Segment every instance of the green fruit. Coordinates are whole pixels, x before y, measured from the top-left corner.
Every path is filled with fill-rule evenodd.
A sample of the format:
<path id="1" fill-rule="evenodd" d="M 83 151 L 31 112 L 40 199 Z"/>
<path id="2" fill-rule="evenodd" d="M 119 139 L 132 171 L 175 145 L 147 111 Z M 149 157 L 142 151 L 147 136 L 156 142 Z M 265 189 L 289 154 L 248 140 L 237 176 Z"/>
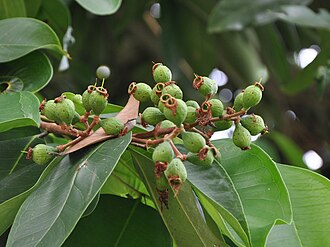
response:
<path id="1" fill-rule="evenodd" d="M 103 88 L 99 87 L 97 87 L 96 90 L 91 93 L 89 97 L 89 104 L 91 108 L 95 115 L 97 115 L 101 114 L 106 107 L 107 105 L 107 99 L 108 97 L 107 90 Z"/>
<path id="2" fill-rule="evenodd" d="M 213 122 L 214 126 L 215 126 L 214 130 L 217 131 L 221 131 L 229 129 L 233 124 L 233 122 L 229 120 L 221 120 Z"/>
<path id="3" fill-rule="evenodd" d="M 201 135 L 199 133 L 191 132 L 185 131 L 187 132 L 182 133 L 182 138 L 184 147 L 189 151 L 194 153 L 198 153 L 206 144 L 205 138 Z"/>
<path id="4" fill-rule="evenodd" d="M 43 165 L 49 162 L 53 157 L 52 152 L 56 152 L 57 151 L 55 147 L 48 146 L 44 144 L 39 144 L 35 146 L 32 151 L 32 159 L 35 163 L 39 165 Z"/>
<path id="5" fill-rule="evenodd" d="M 157 82 L 168 82 L 172 80 L 172 74 L 170 69 L 166 66 L 160 63 L 157 63 L 153 66 L 152 71 L 153 77 L 156 83 Z"/>
<path id="6" fill-rule="evenodd" d="M 142 120 L 148 124 L 153 125 L 155 125 L 164 120 L 165 118 L 164 114 L 157 108 L 155 107 L 147 107 L 142 114 Z"/>
<path id="7" fill-rule="evenodd" d="M 244 91 L 243 91 L 238 94 L 237 95 L 235 98 L 233 108 L 236 112 L 241 110 L 243 107 L 243 95 Z"/>
<path id="8" fill-rule="evenodd" d="M 200 159 L 198 155 L 198 153 L 193 153 L 189 152 L 187 155 L 187 160 L 192 163 L 197 165 L 204 166 L 209 166 L 213 163 L 214 159 L 214 155 L 212 151 L 213 150 L 208 150 L 206 155 L 204 159 Z"/>
<path id="9" fill-rule="evenodd" d="M 182 99 L 183 97 L 183 93 L 179 86 L 177 86 L 177 85 L 173 83 L 174 84 L 170 84 L 164 87 L 162 91 L 162 94 L 169 94 L 173 97 L 178 99 Z"/>
<path id="10" fill-rule="evenodd" d="M 169 163 L 165 171 L 164 172 L 165 175 L 170 182 L 171 185 L 178 183 L 182 184 L 187 178 L 187 172 L 185 167 L 183 163 L 180 159 L 176 158 Z M 174 178 L 175 180 L 171 182 L 171 178 L 172 180 Z"/>
<path id="11" fill-rule="evenodd" d="M 180 126 L 186 118 L 187 114 L 187 107 L 184 101 L 180 99 L 172 98 L 170 98 L 165 104 L 164 110 L 164 114 L 166 118 L 174 123 L 178 126 Z"/>
<path id="12" fill-rule="evenodd" d="M 200 108 L 199 104 L 197 102 L 193 100 L 188 100 L 187 102 L 186 100 L 186 105 L 189 106 L 190 106 L 196 109 Z"/>
<path id="13" fill-rule="evenodd" d="M 78 94 L 75 94 L 72 99 L 73 102 L 78 104 L 82 104 L 82 95 Z"/>
<path id="14" fill-rule="evenodd" d="M 169 184 L 167 179 L 164 174 L 163 172 L 162 174 L 159 178 L 157 177 L 155 178 L 156 182 L 156 188 L 160 191 L 165 191 L 169 186 Z"/>
<path id="15" fill-rule="evenodd" d="M 235 129 L 233 133 L 233 140 L 234 144 L 244 150 L 250 149 L 251 139 L 251 135 L 248 130 L 239 123 L 236 123 L 235 125 Z"/>
<path id="16" fill-rule="evenodd" d="M 124 125 L 115 117 L 111 117 L 106 119 L 101 120 L 100 124 L 101 126 L 104 130 L 106 134 L 111 135 L 119 135 L 124 128 Z"/>
<path id="17" fill-rule="evenodd" d="M 79 113 L 75 112 L 74 115 L 73 119 L 72 120 L 72 124 L 76 124 L 76 123 L 80 122 L 80 117 Z"/>
<path id="18" fill-rule="evenodd" d="M 55 102 L 56 106 L 55 107 L 55 113 L 58 119 L 59 119 L 59 123 L 64 123 L 68 125 L 71 125 L 75 112 L 75 108 L 74 104 L 71 100 L 64 98 L 61 101 L 56 103 L 56 99 Z"/>
<path id="19" fill-rule="evenodd" d="M 59 123 L 60 121 L 61 120 L 57 117 L 55 107 L 56 109 L 56 102 L 55 104 L 54 100 L 50 100 L 46 102 L 42 111 L 40 112 L 44 115 L 50 120 L 52 120 Z"/>
<path id="20" fill-rule="evenodd" d="M 262 97 L 262 88 L 259 86 L 257 86 L 261 84 L 257 84 L 255 85 L 251 85 L 247 87 L 244 91 L 243 96 L 243 106 L 245 110 L 247 110 L 251 107 L 256 105 L 261 101 Z"/>
<path id="21" fill-rule="evenodd" d="M 174 153 L 172 148 L 169 142 L 167 141 L 165 141 L 157 146 L 154 150 L 152 156 L 153 161 L 155 162 L 159 161 L 164 162 L 171 162 L 174 157 Z"/>
<path id="22" fill-rule="evenodd" d="M 161 94 L 162 96 L 162 91 L 164 87 L 164 84 L 162 83 L 157 83 L 152 90 L 151 93 L 150 97 L 152 102 L 156 105 L 158 105 L 160 98 Z"/>
<path id="23" fill-rule="evenodd" d="M 82 103 L 87 113 L 88 112 L 92 110 L 92 109 L 89 103 L 89 99 L 90 95 L 91 94 L 94 89 L 95 91 L 95 86 L 91 85 L 90 85 L 87 90 L 86 89 L 82 95 Z"/>
<path id="24" fill-rule="evenodd" d="M 190 124 L 195 122 L 196 121 L 198 116 L 198 112 L 196 111 L 197 109 L 193 107 L 189 106 L 187 108 L 187 115 L 184 121 L 184 123 Z"/>
<path id="25" fill-rule="evenodd" d="M 151 100 L 150 96 L 151 96 L 152 89 L 151 88 L 148 84 L 144 83 L 140 83 L 132 82 L 129 87 L 128 93 L 131 94 L 133 94 L 134 98 L 139 101 L 142 102 L 150 101 Z"/>
<path id="26" fill-rule="evenodd" d="M 211 99 L 208 101 L 211 105 L 212 118 L 213 117 L 221 117 L 223 115 L 224 107 L 222 102 L 218 99 Z"/>
<path id="27" fill-rule="evenodd" d="M 217 93 L 218 87 L 215 81 L 207 77 L 198 76 L 194 79 L 193 83 L 193 87 L 199 91 L 203 96 L 211 96 Z"/>
<path id="28" fill-rule="evenodd" d="M 267 127 L 265 125 L 264 121 L 261 116 L 253 114 L 252 115 L 248 115 L 242 118 L 241 119 L 241 123 L 251 134 L 252 135 L 256 135 L 265 131 L 266 131 Z"/>
<path id="29" fill-rule="evenodd" d="M 168 98 L 169 99 L 173 97 L 169 94 L 165 94 L 161 95 L 159 103 L 158 102 L 158 107 L 161 112 L 165 111 L 164 110 L 164 103 L 167 102 Z"/>
<path id="30" fill-rule="evenodd" d="M 161 128 L 163 129 L 168 128 L 176 127 L 176 125 L 172 122 L 169 120 L 165 120 L 161 122 L 160 127 Z"/>
<path id="31" fill-rule="evenodd" d="M 99 80 L 106 79 L 110 76 L 110 70 L 108 66 L 102 65 L 103 66 L 99 66 L 96 71 L 96 74 L 97 78 L 101 79 Z"/>

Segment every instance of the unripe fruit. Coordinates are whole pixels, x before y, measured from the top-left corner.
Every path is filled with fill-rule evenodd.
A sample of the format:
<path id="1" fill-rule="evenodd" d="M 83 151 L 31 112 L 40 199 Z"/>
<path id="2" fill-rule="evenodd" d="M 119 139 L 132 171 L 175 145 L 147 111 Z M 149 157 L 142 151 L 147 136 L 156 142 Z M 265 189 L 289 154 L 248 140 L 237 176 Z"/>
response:
<path id="1" fill-rule="evenodd" d="M 214 128 L 215 131 L 221 131 L 229 129 L 233 124 L 233 121 L 227 120 L 220 120 L 218 121 L 214 121 L 213 123 L 215 127 Z M 223 111 L 223 115 L 226 114 L 226 111 Z"/>
<path id="2" fill-rule="evenodd" d="M 60 121 L 56 114 L 56 109 L 55 111 L 56 106 L 56 102 L 55 104 L 54 100 L 50 100 L 46 102 L 43 109 L 41 113 L 47 117 L 49 119 L 59 123 Z"/>
<path id="3" fill-rule="evenodd" d="M 93 91 L 94 91 L 96 87 L 92 85 L 90 85 L 87 90 L 85 90 L 82 96 L 82 103 L 87 113 L 88 112 L 92 110 L 92 109 L 89 103 L 89 99 L 90 95 L 92 92 Z"/>
<path id="4" fill-rule="evenodd" d="M 106 107 L 107 105 L 107 100 L 108 96 L 107 91 L 105 88 L 97 87 L 96 90 L 91 93 L 89 97 L 89 104 L 91 108 L 95 115 L 97 115 L 101 114 Z"/>
<path id="5" fill-rule="evenodd" d="M 161 94 L 162 96 L 162 91 L 164 87 L 164 83 L 157 83 L 152 90 L 151 93 L 150 97 L 152 102 L 156 105 L 158 105 L 160 98 Z"/>
<path id="6" fill-rule="evenodd" d="M 156 186 L 157 190 L 162 191 L 166 191 L 164 190 L 168 189 L 169 185 L 168 181 L 164 174 L 162 172 L 162 175 L 158 178 L 159 177 L 155 177 L 156 182 Z"/>
<path id="7" fill-rule="evenodd" d="M 100 124 L 101 126 L 104 130 L 106 134 L 111 135 L 119 135 L 124 128 L 124 125 L 115 117 L 111 117 L 106 119 L 101 120 Z"/>
<path id="8" fill-rule="evenodd" d="M 51 160 L 53 156 L 51 153 L 57 151 L 55 147 L 44 145 L 46 144 L 39 144 L 35 146 L 32 151 L 32 159 L 35 163 L 39 165 L 43 165 L 47 163 Z"/>
<path id="9" fill-rule="evenodd" d="M 241 123 L 251 134 L 252 135 L 256 135 L 265 131 L 267 131 L 267 127 L 265 125 L 264 121 L 261 116 L 253 114 L 252 115 L 248 115 L 242 118 L 241 119 Z"/>
<path id="10" fill-rule="evenodd" d="M 209 78 L 204 76 L 205 77 L 200 76 L 196 76 L 196 77 L 193 82 L 193 87 L 199 91 L 203 96 L 209 96 L 213 95 L 217 93 L 218 87 L 215 81 Z"/>
<path id="11" fill-rule="evenodd" d="M 189 151 L 194 153 L 198 153 L 206 144 L 205 138 L 201 135 L 199 133 L 191 132 L 185 131 L 187 132 L 182 133 L 182 138 L 184 147 Z"/>
<path id="12" fill-rule="evenodd" d="M 211 109 L 212 117 L 221 117 L 223 115 L 224 107 L 222 102 L 218 99 L 211 99 L 208 101 L 211 105 Z"/>
<path id="13" fill-rule="evenodd" d="M 179 127 L 183 122 L 186 118 L 187 114 L 187 107 L 184 101 L 180 99 L 172 98 L 170 98 L 166 103 L 165 101 L 164 114 L 166 118 L 174 123 Z"/>
<path id="14" fill-rule="evenodd" d="M 173 97 L 178 99 L 182 99 L 183 97 L 183 93 L 179 86 L 177 86 L 177 85 L 173 83 L 174 84 L 170 84 L 164 87 L 162 91 L 162 94 L 169 94 Z"/>
<path id="15" fill-rule="evenodd" d="M 99 66 L 96 71 L 96 74 L 97 78 L 101 79 L 99 80 L 106 79 L 110 76 L 110 70 L 108 66 L 102 65 L 103 66 Z"/>
<path id="16" fill-rule="evenodd" d="M 165 141 L 157 146 L 154 150 L 152 156 L 153 161 L 155 162 L 159 161 L 164 162 L 171 162 L 174 157 L 174 153 L 172 148 L 169 142 L 167 141 Z"/>
<path id="17" fill-rule="evenodd" d="M 160 127 L 161 128 L 163 129 L 168 128 L 176 127 L 176 125 L 172 122 L 169 120 L 165 120 L 161 122 Z"/>
<path id="18" fill-rule="evenodd" d="M 233 108 L 236 112 L 241 110 L 243 107 L 243 95 L 244 91 L 240 92 L 240 93 L 236 95 L 234 102 Z"/>
<path id="19" fill-rule="evenodd" d="M 160 100 L 158 104 L 158 107 L 161 112 L 164 112 L 164 102 L 165 104 L 168 100 L 169 99 L 173 97 L 169 94 L 163 94 L 162 96 L 161 94 Z"/>
<path id="20" fill-rule="evenodd" d="M 187 108 L 187 115 L 184 121 L 184 123 L 190 124 L 195 122 L 196 121 L 198 116 L 198 112 L 196 111 L 197 109 L 193 107 L 189 106 Z"/>
<path id="21" fill-rule="evenodd" d="M 251 135 L 247 129 L 243 127 L 240 123 L 236 123 L 235 125 L 235 129 L 233 133 L 233 140 L 234 144 L 244 150 L 250 149 L 251 139 Z"/>
<path id="22" fill-rule="evenodd" d="M 132 82 L 129 86 L 128 93 L 133 95 L 135 99 L 141 102 L 145 102 L 151 100 L 150 98 L 152 89 L 151 88 L 148 84 L 144 83 L 140 83 Z"/>
<path id="23" fill-rule="evenodd" d="M 197 165 L 204 166 L 209 166 L 213 163 L 214 159 L 214 155 L 212 151 L 213 150 L 208 150 L 206 156 L 205 155 L 204 159 L 200 159 L 200 156 L 199 158 L 198 153 L 193 153 L 189 152 L 186 159 L 190 162 Z"/>
<path id="24" fill-rule="evenodd" d="M 64 98 L 60 101 L 56 103 L 56 99 L 55 102 L 56 106 L 55 109 L 55 113 L 60 122 L 58 123 L 64 123 L 68 125 L 71 125 L 75 112 L 75 108 L 74 104 L 71 100 Z"/>
<path id="25" fill-rule="evenodd" d="M 82 95 L 79 94 L 75 94 L 73 98 L 72 99 L 73 102 L 78 104 L 82 104 Z"/>
<path id="26" fill-rule="evenodd" d="M 189 106 L 190 106 L 196 109 L 200 108 L 199 104 L 195 101 L 193 100 L 190 100 L 186 101 L 187 108 Z"/>
<path id="27" fill-rule="evenodd" d="M 158 83 L 159 82 L 168 82 L 172 80 L 172 74 L 170 69 L 166 66 L 161 63 L 156 63 L 152 68 L 152 72 L 154 80 Z"/>
<path id="28" fill-rule="evenodd" d="M 254 84 L 256 85 L 251 85 L 247 87 L 244 91 L 243 96 L 243 106 L 245 110 L 247 110 L 251 107 L 256 105 L 261 101 L 262 97 L 263 86 L 259 83 Z"/>
<path id="29" fill-rule="evenodd" d="M 76 123 L 80 122 L 80 117 L 79 113 L 75 112 L 74 115 L 73 119 L 72 120 L 72 124 L 76 124 Z"/>
<path id="30" fill-rule="evenodd" d="M 146 124 L 155 125 L 164 120 L 165 120 L 165 116 L 164 115 L 158 108 L 154 107 L 147 107 L 142 114 L 142 121 L 148 123 Z"/>
<path id="31" fill-rule="evenodd" d="M 171 186 L 176 185 L 176 183 L 180 183 L 180 186 L 187 178 L 187 172 L 185 167 L 183 163 L 180 159 L 176 158 L 175 158 L 168 164 L 167 168 L 164 173 L 167 178 L 169 181 Z"/>

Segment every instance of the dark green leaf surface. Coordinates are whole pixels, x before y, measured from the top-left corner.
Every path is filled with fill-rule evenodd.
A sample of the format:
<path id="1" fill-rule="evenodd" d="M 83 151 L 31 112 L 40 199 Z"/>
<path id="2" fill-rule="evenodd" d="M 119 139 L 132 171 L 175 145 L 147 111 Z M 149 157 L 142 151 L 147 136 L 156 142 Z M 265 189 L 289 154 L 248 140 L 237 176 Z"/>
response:
<path id="1" fill-rule="evenodd" d="M 149 191 L 150 195 L 156 206 L 173 240 L 178 247 L 185 246 L 195 247 L 206 246 L 222 246 L 223 244 L 220 240 L 215 237 L 212 232 L 207 226 L 201 215 L 199 210 L 196 205 L 196 199 L 189 184 L 185 182 L 181 187 L 179 193 L 175 198 L 171 189 L 169 192 L 169 209 L 160 209 L 154 176 L 154 163 L 150 157 L 151 154 L 139 148 L 131 147 L 132 154 L 137 167 L 138 167 L 145 182 L 145 184 Z"/>
<path id="2" fill-rule="evenodd" d="M 330 221 L 330 181 L 326 178 L 314 172 L 304 169 L 296 167 L 277 164 L 277 166 L 281 174 L 288 189 L 293 211 L 293 220 L 295 227 L 295 231 L 303 247 L 304 246 L 310 247 L 319 246 L 330 246 L 330 227 L 329 229 Z M 297 237 L 293 234 L 287 237 L 291 242 Z M 284 246 L 282 245 L 272 245 L 275 246 Z"/>
<path id="3" fill-rule="evenodd" d="M 25 3 L 24 0 L 0 0 L 0 20 L 3 19 L 7 18 L 20 17 L 25 17 L 26 15 Z"/>
<path id="4" fill-rule="evenodd" d="M 45 243 L 51 243 L 55 246 L 60 246 L 68 236 L 86 209 L 103 185 L 112 172 L 120 157 L 131 140 L 131 134 L 129 133 L 122 137 L 109 140 L 88 151 L 85 149 L 75 153 L 65 156 L 54 170 L 50 173 L 37 190 L 33 192 L 23 204 L 15 220 L 8 238 L 7 246 L 41 246 Z"/>
<path id="5" fill-rule="evenodd" d="M 6 63 L 2 64 L 0 70 L 0 75 L 5 76 L 12 76 L 17 78 L 23 82 L 23 90 L 27 91 L 36 92 L 40 90 L 48 84 L 51 79 L 53 75 L 53 69 L 51 64 L 47 56 L 40 52 L 36 51 L 25 56 L 19 59 Z"/>
<path id="6" fill-rule="evenodd" d="M 35 50 L 40 49 L 48 49 L 53 50 L 64 55 L 68 54 L 62 49 L 61 44 L 58 38 L 53 30 L 45 23 L 35 19 L 31 18 L 9 18 L 11 19 L 0 20 L 0 63 L 11 61 L 23 56 Z"/>
<path id="7" fill-rule="evenodd" d="M 10 129 L 25 126 L 39 126 L 40 120 L 40 115 L 38 110 L 39 102 L 35 95 L 31 93 L 26 91 L 21 92 L 6 94 L 1 94 L 0 97 L 0 132 L 6 131 Z"/>
<path id="8" fill-rule="evenodd" d="M 147 246 L 168 247 L 172 246 L 172 241 L 161 218 L 156 210 L 144 205 L 138 200 L 126 199 L 114 196 L 106 195 L 102 195 L 99 203 L 95 211 L 89 216 L 80 220 L 78 224 L 63 246 L 66 247 L 71 247 L 94 246 L 101 247 L 116 246 L 120 247 L 139 246 Z"/>
<path id="9" fill-rule="evenodd" d="M 34 17 L 36 16 L 39 9 L 41 5 L 42 1 L 43 0 L 24 0 L 25 4 L 26 12 L 28 17 Z"/>
<path id="10" fill-rule="evenodd" d="M 118 10 L 120 6 L 122 1 L 120 0 L 76 0 L 80 5 L 90 12 L 97 15 L 108 15 L 113 14 Z"/>
<path id="11" fill-rule="evenodd" d="M 264 246 L 268 233 L 277 219 L 281 219 L 283 221 L 290 222 L 292 218 L 290 201 L 287 190 L 275 164 L 266 153 L 262 151 L 259 147 L 252 145 L 252 149 L 247 151 L 242 151 L 233 144 L 232 141 L 227 139 L 213 142 L 221 150 L 222 158 L 221 163 L 232 180 L 235 187 L 240 197 L 247 220 L 251 235 L 252 245 L 256 247 L 259 246 Z"/>

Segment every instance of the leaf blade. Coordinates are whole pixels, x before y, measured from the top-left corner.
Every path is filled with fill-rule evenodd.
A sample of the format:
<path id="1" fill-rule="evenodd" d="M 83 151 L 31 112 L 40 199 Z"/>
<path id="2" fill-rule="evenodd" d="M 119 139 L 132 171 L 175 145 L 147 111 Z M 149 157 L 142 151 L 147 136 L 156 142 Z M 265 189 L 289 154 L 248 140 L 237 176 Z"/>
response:
<path id="1" fill-rule="evenodd" d="M 120 0 L 99 0 L 95 1 L 91 0 L 76 0 L 82 7 L 94 14 L 99 15 L 108 15 L 113 14 L 118 10 L 120 6 L 122 1 Z"/>

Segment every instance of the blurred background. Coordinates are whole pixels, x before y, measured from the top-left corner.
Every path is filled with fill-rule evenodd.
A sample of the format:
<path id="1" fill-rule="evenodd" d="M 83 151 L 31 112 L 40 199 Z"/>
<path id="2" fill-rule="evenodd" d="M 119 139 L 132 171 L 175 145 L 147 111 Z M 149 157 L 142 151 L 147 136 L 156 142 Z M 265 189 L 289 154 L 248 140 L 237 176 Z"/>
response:
<path id="1" fill-rule="evenodd" d="M 154 86 L 151 73 L 152 62 L 161 62 L 171 68 L 174 79 L 184 91 L 184 99 L 192 99 L 202 100 L 192 88 L 193 73 L 208 76 L 216 80 L 219 86 L 218 97 L 228 106 L 232 105 L 235 95 L 251 83 L 261 80 L 265 86 L 264 97 L 258 106 L 251 111 L 262 116 L 269 127 L 271 133 L 261 138 L 255 137 L 255 142 L 268 152 L 276 162 L 311 168 L 330 178 L 329 118 L 330 110 L 330 16 L 330 0 L 258 0 L 254 1 L 240 0 L 169 0 L 163 1 L 123 0 L 117 13 L 109 16 L 98 16 L 92 14 L 73 1 L 54 0 L 49 2 L 48 10 L 57 11 L 57 18 L 44 8 L 39 11 L 39 17 L 53 27 L 72 57 L 70 61 L 53 56 L 53 64 L 56 71 L 51 82 L 41 93 L 48 98 L 56 97 L 64 91 L 82 93 L 89 84 L 95 82 L 95 69 L 103 63 L 111 68 L 111 77 L 106 83 L 111 103 L 124 105 L 128 98 L 127 89 L 131 81 L 144 82 Z M 214 138 L 230 137 L 232 130 L 215 133 Z"/>

